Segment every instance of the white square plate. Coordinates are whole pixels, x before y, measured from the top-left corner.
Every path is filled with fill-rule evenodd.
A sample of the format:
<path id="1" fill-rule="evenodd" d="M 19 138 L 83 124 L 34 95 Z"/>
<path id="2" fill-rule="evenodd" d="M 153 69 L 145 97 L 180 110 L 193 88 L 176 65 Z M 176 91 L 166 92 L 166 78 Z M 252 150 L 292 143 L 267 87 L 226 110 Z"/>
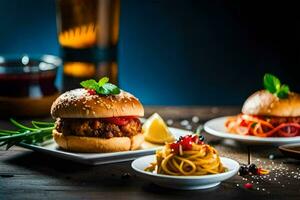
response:
<path id="1" fill-rule="evenodd" d="M 57 157 L 85 164 L 91 165 L 95 165 L 111 163 L 133 160 L 136 158 L 146 155 L 154 154 L 156 150 L 162 147 L 161 145 L 154 145 L 147 142 L 144 142 L 139 150 L 127 151 L 122 152 L 104 153 L 78 153 L 68 152 L 58 148 L 57 144 L 52 140 L 43 145 L 40 146 L 22 143 L 19 145 L 25 148 L 51 155 Z M 186 135 L 191 134 L 191 132 L 186 130 L 175 128 L 170 127 L 169 129 L 176 138 Z"/>

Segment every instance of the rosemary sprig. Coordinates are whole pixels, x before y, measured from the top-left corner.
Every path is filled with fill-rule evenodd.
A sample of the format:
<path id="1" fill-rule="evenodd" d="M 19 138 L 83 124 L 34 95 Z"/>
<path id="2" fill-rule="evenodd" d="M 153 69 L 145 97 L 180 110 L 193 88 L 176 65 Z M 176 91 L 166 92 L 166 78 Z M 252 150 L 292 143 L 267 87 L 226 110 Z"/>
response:
<path id="1" fill-rule="evenodd" d="M 54 123 L 50 122 L 46 122 L 34 121 L 31 122 L 32 126 L 33 127 L 29 127 L 25 125 L 20 123 L 13 119 L 10 119 L 10 122 L 19 130 L 0 130 L 0 146 L 5 146 L 6 144 L 6 149 L 10 149 L 9 148 L 22 142 L 29 144 L 38 144 L 43 143 L 43 142 L 52 138 L 52 131 L 54 128 Z"/>

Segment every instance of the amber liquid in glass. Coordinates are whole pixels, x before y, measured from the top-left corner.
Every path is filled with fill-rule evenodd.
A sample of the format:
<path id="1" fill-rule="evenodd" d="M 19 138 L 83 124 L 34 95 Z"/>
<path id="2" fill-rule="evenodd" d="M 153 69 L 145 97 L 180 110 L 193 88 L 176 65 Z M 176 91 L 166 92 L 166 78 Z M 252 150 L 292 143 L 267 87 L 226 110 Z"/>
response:
<path id="1" fill-rule="evenodd" d="M 57 14 L 58 36 L 58 40 L 61 47 L 61 53 L 64 63 L 63 90 L 68 90 L 79 87 L 79 83 L 83 80 L 91 78 L 98 79 L 104 76 L 110 77 L 110 82 L 117 84 L 118 80 L 117 47 L 119 35 L 120 0 L 57 0 Z"/>

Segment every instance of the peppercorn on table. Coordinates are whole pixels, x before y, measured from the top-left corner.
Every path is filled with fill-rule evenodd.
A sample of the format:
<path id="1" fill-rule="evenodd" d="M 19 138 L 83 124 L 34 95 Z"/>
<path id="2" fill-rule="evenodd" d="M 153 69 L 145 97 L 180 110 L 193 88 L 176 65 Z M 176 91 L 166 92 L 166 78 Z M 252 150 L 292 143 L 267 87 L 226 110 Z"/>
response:
<path id="1" fill-rule="evenodd" d="M 232 178 L 223 182 L 218 186 L 207 190 L 196 190 L 192 191 L 174 190 L 160 187 L 136 176 L 130 165 L 131 161 L 94 166 L 88 166 L 80 164 L 38 153 L 19 147 L 13 147 L 7 151 L 2 146 L 0 150 L 0 199 L 173 199 L 241 199 L 299 199 L 300 186 L 300 161 L 285 157 L 280 153 L 276 147 L 262 146 L 249 146 L 229 140 L 224 140 L 204 133 L 205 141 L 216 148 L 221 156 L 225 156 L 236 160 L 241 164 L 248 164 L 248 152 L 250 152 L 251 162 L 260 167 L 270 170 L 270 174 L 260 175 L 248 175 L 242 176 L 236 175 Z M 169 126 L 185 129 L 192 130 L 196 129 L 199 125 L 210 119 L 217 117 L 237 114 L 239 111 L 239 107 L 146 107 L 146 117 L 150 116 L 152 113 L 157 112 L 162 116 Z M 0 129 L 9 129 L 10 127 L 7 120 L 2 119 L 0 122 Z"/>

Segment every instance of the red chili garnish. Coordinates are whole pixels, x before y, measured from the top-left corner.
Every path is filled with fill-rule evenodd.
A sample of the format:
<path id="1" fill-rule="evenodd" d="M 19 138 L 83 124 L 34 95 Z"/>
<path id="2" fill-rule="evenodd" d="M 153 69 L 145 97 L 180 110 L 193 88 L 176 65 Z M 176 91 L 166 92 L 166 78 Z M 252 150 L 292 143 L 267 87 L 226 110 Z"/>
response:
<path id="1" fill-rule="evenodd" d="M 91 95 L 95 95 L 96 93 L 96 91 L 91 89 L 88 89 L 87 92 Z"/>
<path id="2" fill-rule="evenodd" d="M 240 124 L 241 126 L 248 127 L 249 124 L 250 123 L 244 120 L 242 120 Z"/>
<path id="3" fill-rule="evenodd" d="M 175 142 L 170 144 L 170 148 L 176 153 L 178 153 L 179 149 L 180 144 L 182 146 L 182 150 L 191 150 L 192 148 L 192 144 L 194 143 L 199 144 L 203 144 L 203 143 L 199 138 L 199 136 L 195 135 L 187 135 L 183 137 L 180 137 L 178 141 Z"/>
<path id="4" fill-rule="evenodd" d="M 197 135 L 193 135 L 195 136 L 192 136 L 192 140 L 194 143 L 198 143 L 200 139 L 199 138 Z"/>
<path id="5" fill-rule="evenodd" d="M 179 149 L 179 145 L 181 144 L 178 143 L 172 143 L 171 145 L 170 143 L 170 148 L 171 148 L 173 152 L 178 153 Z"/>
<path id="6" fill-rule="evenodd" d="M 190 150 L 192 147 L 192 142 L 193 142 L 191 137 L 185 137 L 181 142 L 181 143 L 183 150 Z"/>
<path id="7" fill-rule="evenodd" d="M 253 188 L 253 184 L 249 183 L 245 183 L 247 184 L 244 184 L 244 187 L 247 189 L 252 189 Z"/>

